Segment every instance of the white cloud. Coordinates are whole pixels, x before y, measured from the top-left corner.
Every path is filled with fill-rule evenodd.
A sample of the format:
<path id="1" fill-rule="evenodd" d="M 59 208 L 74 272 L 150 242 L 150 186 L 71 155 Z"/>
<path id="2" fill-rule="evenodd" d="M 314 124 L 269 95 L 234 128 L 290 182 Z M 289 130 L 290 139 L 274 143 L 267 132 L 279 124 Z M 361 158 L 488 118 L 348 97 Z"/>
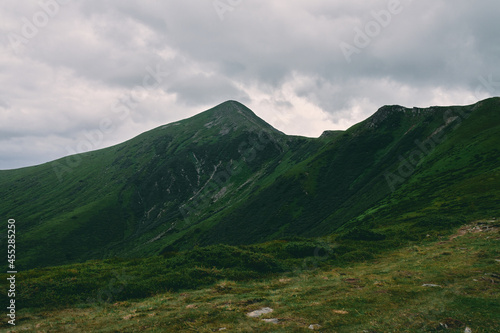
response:
<path id="1" fill-rule="evenodd" d="M 6 0 L 0 11 L 0 85 L 0 169 L 35 164 L 68 154 L 68 146 L 77 148 L 87 132 L 97 129 L 102 119 L 111 119 L 114 127 L 95 148 L 99 148 L 123 141 L 153 127 L 188 117 L 229 99 L 240 100 L 271 124 L 285 133 L 315 136 L 328 129 L 344 129 L 364 119 L 385 104 L 420 106 L 473 103 L 479 99 L 500 94 L 500 67 L 500 40 L 497 14 L 500 8 L 498 1 L 484 0 L 479 3 L 462 0 L 452 2 L 441 0 L 401 1 L 402 12 L 391 16 L 390 22 L 347 62 L 339 46 L 341 42 L 353 44 L 357 29 L 363 30 L 374 21 L 373 13 L 388 9 L 389 0 L 360 1 L 293 0 L 281 3 L 261 0 L 243 1 L 220 17 L 210 1 L 187 0 L 173 2 L 126 0 L 99 1 L 95 0 L 42 0 L 43 4 L 58 3 L 59 7 L 46 10 L 37 2 Z M 135 102 L 129 116 L 122 119 L 113 112 L 117 101 L 132 95 Z M 159 82 L 152 80 L 159 70 Z M 49 19 L 42 23 L 44 11 Z M 30 24 L 39 26 L 30 32 Z M 18 47 L 12 47 L 17 37 Z"/>

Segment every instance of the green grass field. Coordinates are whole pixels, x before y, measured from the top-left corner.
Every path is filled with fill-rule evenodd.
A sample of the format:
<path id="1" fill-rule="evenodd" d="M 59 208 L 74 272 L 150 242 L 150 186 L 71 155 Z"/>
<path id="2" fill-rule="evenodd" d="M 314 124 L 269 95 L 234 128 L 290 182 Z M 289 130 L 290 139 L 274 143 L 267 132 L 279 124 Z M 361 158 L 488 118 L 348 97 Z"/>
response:
<path id="1" fill-rule="evenodd" d="M 239 281 L 223 278 L 198 289 L 159 293 L 151 297 L 118 301 L 110 298 L 110 302 L 82 303 L 50 310 L 45 308 L 21 309 L 18 313 L 18 324 L 14 330 L 4 325 L 2 331 L 21 332 L 135 332 L 140 331 L 163 332 L 213 332 L 224 329 L 229 332 L 308 332 L 310 325 L 319 325 L 318 331 L 327 332 L 431 332 L 443 330 L 450 332 L 463 332 L 467 326 L 474 332 L 500 332 L 500 240 L 499 223 L 494 220 L 483 220 L 465 225 L 448 234 L 377 255 L 372 259 L 355 263 L 337 263 L 333 260 L 328 260 L 313 268 L 313 258 L 306 259 L 294 271 L 275 273 L 268 277 Z M 274 311 L 259 318 L 249 318 L 246 313 L 269 306 Z M 127 290 L 127 282 L 122 288 L 109 289 L 105 295 L 116 293 L 115 298 Z M 154 267 L 144 266 L 151 275 L 158 275 Z M 278 319 L 278 324 L 266 323 L 262 319 Z M 133 276 L 124 276 L 124 281 L 133 281 Z M 425 284 L 438 285 L 426 288 Z M 73 268 L 77 279 L 77 268 Z"/>

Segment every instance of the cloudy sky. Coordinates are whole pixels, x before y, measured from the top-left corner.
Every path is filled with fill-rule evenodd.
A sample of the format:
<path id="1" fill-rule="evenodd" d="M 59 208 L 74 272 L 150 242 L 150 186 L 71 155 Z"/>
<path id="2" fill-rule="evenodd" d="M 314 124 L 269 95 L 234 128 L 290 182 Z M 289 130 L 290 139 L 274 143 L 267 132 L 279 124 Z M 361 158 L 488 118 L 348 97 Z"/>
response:
<path id="1" fill-rule="evenodd" d="M 496 0 L 348 0 L 148 0 L 51 0 L 31 1 L 3 0 L 0 9 L 0 170 L 37 164 L 74 153 L 109 146 L 131 138 L 146 130 L 196 114 L 229 99 L 237 100 L 247 105 L 259 116 L 283 132 L 314 137 L 329 129 L 345 129 L 371 115 L 382 105 L 393 104 L 424 107 L 434 105 L 469 104 L 488 97 L 500 95 L 500 2 Z"/>

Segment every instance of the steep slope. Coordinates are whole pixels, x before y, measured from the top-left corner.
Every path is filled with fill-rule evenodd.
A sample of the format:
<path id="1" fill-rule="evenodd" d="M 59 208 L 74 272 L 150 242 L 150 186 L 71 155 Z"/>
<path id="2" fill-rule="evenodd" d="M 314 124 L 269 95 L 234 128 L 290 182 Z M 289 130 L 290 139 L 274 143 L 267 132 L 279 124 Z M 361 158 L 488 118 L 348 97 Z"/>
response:
<path id="1" fill-rule="evenodd" d="M 18 262 L 23 268 L 51 265 L 121 254 L 139 245 L 146 243 L 153 237 L 175 230 L 179 231 L 195 223 L 191 217 L 202 219 L 219 206 L 218 202 L 230 195 L 232 200 L 237 200 L 236 190 L 254 176 L 265 173 L 269 163 L 289 149 L 288 145 L 301 146 L 309 141 L 302 138 L 289 138 L 257 117 L 247 108 L 236 102 L 230 101 L 188 119 L 152 130 L 118 146 L 70 157 L 35 167 L 0 172 L 0 194 L 3 200 L 0 206 L 0 215 L 17 219 L 19 253 L 23 253 Z"/>
<path id="2" fill-rule="evenodd" d="M 386 229 L 394 225 L 402 226 L 398 232 L 406 234 L 407 238 L 414 239 L 426 234 L 430 230 L 445 230 L 464 221 L 489 216 L 498 216 L 500 212 L 500 132 L 500 98 L 494 98 L 480 102 L 473 106 L 465 108 L 444 109 L 443 118 L 447 124 L 443 135 L 433 140 L 427 140 L 410 150 L 401 153 L 400 163 L 388 171 L 389 185 L 393 187 L 394 192 L 379 204 L 347 226 L 364 224 Z"/>
<path id="3" fill-rule="evenodd" d="M 328 132 L 317 139 L 288 136 L 271 127 L 243 105 L 230 101 L 188 119 L 155 129 L 117 146 L 64 159 L 31 168 L 0 172 L 0 215 L 18 220 L 18 251 L 24 255 L 17 262 L 24 268 L 53 265 L 116 256 L 136 257 L 188 249 L 194 246 L 220 243 L 248 244 L 296 236 L 314 237 L 340 231 L 347 238 L 373 239 L 415 237 L 448 228 L 460 222 L 457 214 L 467 218 L 498 212 L 499 188 L 499 123 L 500 99 L 494 98 L 471 106 L 410 109 L 399 106 L 384 106 L 371 117 L 344 132 Z"/>
<path id="4" fill-rule="evenodd" d="M 414 216 L 410 226 L 417 226 L 418 234 L 411 228 L 405 230 L 409 237 L 415 237 L 434 228 L 448 228 L 462 221 L 460 217 L 479 218 L 499 211 L 495 202 L 499 197 L 500 184 L 498 178 L 500 134 L 500 99 L 494 98 L 472 106 L 458 107 L 434 107 L 426 109 L 410 109 L 399 106 L 385 106 L 364 122 L 354 126 L 322 147 L 314 156 L 296 165 L 281 176 L 275 182 L 247 200 L 242 206 L 220 219 L 220 223 L 200 236 L 202 244 L 220 243 L 245 244 L 295 235 L 310 236 L 323 236 L 338 230 L 349 230 L 356 226 L 368 229 L 395 224 L 403 214 L 411 212 L 416 208 L 431 212 Z M 458 209 L 443 210 L 445 202 L 460 207 L 469 205 L 468 199 L 476 196 L 475 214 Z M 375 205 L 384 208 L 384 215 L 380 212 L 375 218 L 369 209 Z M 478 187 L 475 179 L 485 183 L 487 179 L 489 183 Z"/>

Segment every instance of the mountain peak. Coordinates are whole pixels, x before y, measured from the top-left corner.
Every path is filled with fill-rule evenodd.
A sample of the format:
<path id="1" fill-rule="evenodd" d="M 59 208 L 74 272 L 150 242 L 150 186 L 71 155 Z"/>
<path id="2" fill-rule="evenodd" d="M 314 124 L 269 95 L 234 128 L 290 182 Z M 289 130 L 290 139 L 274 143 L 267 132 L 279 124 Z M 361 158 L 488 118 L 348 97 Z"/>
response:
<path id="1" fill-rule="evenodd" d="M 248 117 L 258 118 L 258 116 L 251 110 L 243 104 L 237 101 L 233 100 L 228 100 L 204 112 L 211 112 L 220 115 L 230 116 L 236 114 L 242 115 Z"/>
<path id="2" fill-rule="evenodd" d="M 425 108 L 416 107 L 410 108 L 398 105 L 385 105 L 377 110 L 377 112 L 367 119 L 367 126 L 371 128 L 377 127 L 385 121 L 395 115 L 404 115 L 413 117 L 417 116 L 426 115 L 434 113 L 438 110 L 445 107 L 435 107 L 433 106 Z"/>
<path id="3" fill-rule="evenodd" d="M 387 117 L 393 113 L 400 112 L 407 110 L 405 107 L 398 105 L 385 105 L 378 109 L 376 113 L 372 115 L 369 119 L 369 127 L 375 127 L 379 124 L 383 122 Z"/>
<path id="4" fill-rule="evenodd" d="M 209 128 L 218 125 L 225 127 L 231 127 L 235 129 L 237 128 L 244 127 L 252 131 L 257 130 L 262 130 L 279 133 L 282 133 L 276 129 L 259 117 L 251 110 L 240 102 L 233 100 L 229 100 L 201 113 L 194 117 L 202 117 L 208 120 L 203 126 Z"/>

